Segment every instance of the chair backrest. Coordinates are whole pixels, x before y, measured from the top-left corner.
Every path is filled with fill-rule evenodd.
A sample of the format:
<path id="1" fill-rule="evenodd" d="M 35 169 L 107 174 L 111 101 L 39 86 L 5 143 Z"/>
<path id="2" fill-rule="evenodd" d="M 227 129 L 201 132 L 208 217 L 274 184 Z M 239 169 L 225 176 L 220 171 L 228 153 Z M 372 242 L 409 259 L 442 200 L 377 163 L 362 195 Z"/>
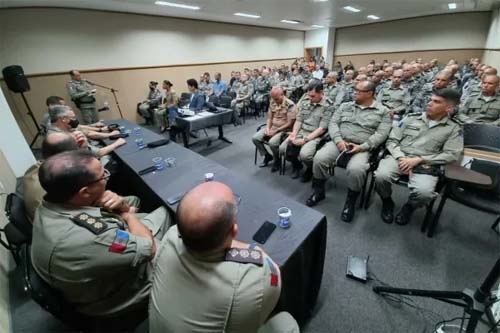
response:
<path id="1" fill-rule="evenodd" d="M 236 92 L 232 91 L 229 91 L 228 90 L 227 95 L 231 97 L 231 99 L 235 99 L 237 96 Z"/>
<path id="2" fill-rule="evenodd" d="M 464 124 L 464 146 L 467 148 L 473 148 L 491 151 L 496 151 L 500 152 L 500 126 L 497 126 L 485 124 Z"/>
<path id="3" fill-rule="evenodd" d="M 500 164 L 496 162 L 488 161 L 484 160 L 474 159 L 471 163 L 470 169 L 490 177 L 493 183 L 485 188 L 486 189 L 492 191 L 500 195 Z"/>
<path id="4" fill-rule="evenodd" d="M 232 99 L 230 96 L 224 96 L 224 95 L 219 98 L 219 104 L 220 106 L 225 108 L 229 108 L 231 107 L 231 103 Z"/>
<path id="5" fill-rule="evenodd" d="M 217 96 L 213 95 L 209 96 L 208 102 L 213 104 L 217 106 L 218 104 L 219 106 L 219 98 Z"/>
<path id="6" fill-rule="evenodd" d="M 24 200 L 18 196 L 14 193 L 10 193 L 7 197 L 5 208 L 5 212 L 9 220 L 27 239 L 28 243 L 31 243 L 33 225 L 29 221 L 26 211 Z"/>

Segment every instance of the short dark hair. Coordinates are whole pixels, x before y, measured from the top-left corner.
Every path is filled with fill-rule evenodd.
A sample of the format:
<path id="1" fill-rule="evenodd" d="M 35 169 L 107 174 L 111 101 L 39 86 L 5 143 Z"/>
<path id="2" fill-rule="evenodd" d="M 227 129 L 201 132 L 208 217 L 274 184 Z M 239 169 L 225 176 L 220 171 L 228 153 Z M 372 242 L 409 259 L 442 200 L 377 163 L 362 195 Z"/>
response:
<path id="1" fill-rule="evenodd" d="M 441 89 L 434 92 L 434 95 L 441 97 L 450 102 L 454 104 L 455 106 L 459 104 L 460 102 L 461 95 L 457 90 L 449 88 L 443 88 L 445 89 Z"/>
<path id="2" fill-rule="evenodd" d="M 237 208 L 235 204 L 231 202 L 226 202 L 222 201 L 214 205 L 210 215 L 210 218 L 203 221 L 203 226 L 199 228 L 190 228 L 184 219 L 183 209 L 183 202 L 182 200 L 178 207 L 176 217 L 178 229 L 183 241 L 184 245 L 189 249 L 196 252 L 207 252 L 215 249 L 221 246 L 226 238 L 229 231 L 234 223 L 235 217 L 237 213 Z"/>
<path id="3" fill-rule="evenodd" d="M 365 80 L 367 81 L 362 81 L 357 84 L 365 84 L 366 90 L 370 91 L 374 93 L 375 93 L 376 87 L 375 83 L 369 80 Z"/>
<path id="4" fill-rule="evenodd" d="M 76 141 L 71 134 L 65 133 L 61 133 L 57 132 L 55 133 L 49 133 L 44 139 L 42 143 L 42 147 L 41 149 L 42 153 L 42 157 L 44 160 L 49 158 L 57 154 L 67 151 L 71 151 L 78 150 L 79 147 Z M 59 136 L 55 141 L 53 138 L 54 136 Z"/>
<path id="5" fill-rule="evenodd" d="M 48 96 L 46 100 L 46 105 L 48 106 L 52 105 L 56 105 L 60 104 L 60 101 L 65 99 L 61 98 L 63 97 L 55 96 Z"/>
<path id="6" fill-rule="evenodd" d="M 70 70 L 69 73 L 70 76 L 74 76 L 75 70 Z"/>
<path id="7" fill-rule="evenodd" d="M 192 78 L 187 80 L 187 85 L 190 86 L 195 87 L 193 88 L 198 89 L 198 82 L 196 81 L 197 80 Z"/>
<path id="8" fill-rule="evenodd" d="M 39 171 L 39 180 L 42 187 L 47 193 L 45 199 L 50 202 L 57 203 L 62 203 L 66 202 L 71 198 L 82 188 L 88 185 L 93 181 L 95 181 L 98 176 L 87 167 L 96 158 L 94 154 L 89 151 L 77 150 L 75 151 L 67 151 L 53 156 L 44 161 L 41 165 Z"/>
<path id="9" fill-rule="evenodd" d="M 311 91 L 313 90 L 318 93 L 323 91 L 324 89 L 323 85 L 321 81 L 316 79 L 312 79 L 308 84 L 308 86 L 307 91 Z"/>
<path id="10" fill-rule="evenodd" d="M 167 80 L 163 80 L 163 84 L 167 85 L 171 87 L 174 85 L 170 82 L 172 81 Z"/>

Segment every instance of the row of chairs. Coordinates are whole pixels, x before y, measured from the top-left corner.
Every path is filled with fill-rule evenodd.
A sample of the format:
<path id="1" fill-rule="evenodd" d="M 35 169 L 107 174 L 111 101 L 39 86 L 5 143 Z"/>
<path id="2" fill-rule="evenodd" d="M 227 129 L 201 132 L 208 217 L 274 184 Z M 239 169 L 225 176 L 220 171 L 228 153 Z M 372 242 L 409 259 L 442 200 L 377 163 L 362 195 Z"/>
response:
<path id="1" fill-rule="evenodd" d="M 428 238 L 433 236 L 441 214 L 447 200 L 452 200 L 477 210 L 497 215 L 496 219 L 491 227 L 499 236 L 500 212 L 500 163 L 483 160 L 473 160 L 469 169 L 485 176 L 480 178 L 474 173 L 464 175 L 463 170 L 455 165 L 442 166 L 438 183 L 436 187 L 436 192 L 441 193 L 441 200 L 434 216 L 433 210 L 436 199 L 432 201 L 427 205 L 424 219 L 421 226 L 421 232 L 427 232 Z M 464 147 L 479 150 L 496 153 L 500 153 L 500 127 L 496 126 L 479 124 L 466 124 L 464 128 Z M 384 144 L 377 149 L 373 151 L 369 160 L 369 167 L 360 198 L 360 206 L 366 210 L 370 205 L 370 200 L 374 190 L 375 178 L 374 174 L 380 161 L 385 157 L 386 152 Z M 280 156 L 280 175 L 284 175 L 286 171 L 286 153 Z M 394 182 L 402 186 L 407 186 L 409 181 L 408 176 L 403 175 Z M 326 134 L 318 145 L 318 150 L 331 139 Z M 254 164 L 257 164 L 257 149 L 255 149 Z M 335 165 L 332 165 L 330 173 L 333 177 Z M 265 124 L 258 126 L 257 131 L 261 130 Z M 283 134 L 282 141 L 286 138 Z M 458 174 L 455 170 L 459 170 Z"/>

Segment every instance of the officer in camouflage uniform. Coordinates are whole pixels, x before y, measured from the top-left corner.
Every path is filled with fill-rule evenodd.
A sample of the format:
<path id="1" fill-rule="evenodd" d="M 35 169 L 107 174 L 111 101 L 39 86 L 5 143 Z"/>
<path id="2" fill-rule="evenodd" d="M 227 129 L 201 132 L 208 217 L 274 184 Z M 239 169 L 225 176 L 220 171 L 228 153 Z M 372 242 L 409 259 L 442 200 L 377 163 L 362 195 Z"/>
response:
<path id="1" fill-rule="evenodd" d="M 147 124 L 152 123 L 153 125 L 155 117 L 155 113 L 154 109 L 158 108 L 162 101 L 162 95 L 161 91 L 157 87 L 159 82 L 153 81 L 149 81 L 149 91 L 146 99 L 138 105 L 138 113 L 145 119 Z M 159 123 L 156 125 L 160 126 L 163 124 Z"/>
<path id="2" fill-rule="evenodd" d="M 393 74 L 391 85 L 382 89 L 377 96 L 377 101 L 383 105 L 387 108 L 391 115 L 403 115 L 406 111 L 409 104 L 410 98 L 409 94 L 407 90 L 401 86 L 401 81 L 403 74 L 403 70 L 396 70 Z"/>
<path id="3" fill-rule="evenodd" d="M 285 132 L 291 130 L 296 117 L 295 112 L 295 105 L 292 101 L 285 97 L 281 87 L 274 87 L 271 91 L 271 99 L 266 126 L 256 133 L 252 138 L 254 144 L 262 156 L 264 156 L 264 162 L 258 167 L 263 167 L 267 166 L 269 162 L 274 161 L 271 172 L 276 172 L 279 168 L 279 147 L 282 141 L 283 135 Z M 268 153 L 265 147 L 265 142 L 267 142 L 272 152 L 272 156 Z"/>
<path id="4" fill-rule="evenodd" d="M 452 89 L 443 89 L 438 91 L 433 95 L 425 113 L 409 114 L 400 122 L 398 127 L 393 128 L 387 141 L 386 148 L 389 154 L 381 161 L 375 173 L 375 182 L 376 190 L 382 199 L 383 205 L 381 217 L 385 223 L 392 223 L 393 217 L 394 203 L 391 198 L 391 181 L 396 180 L 402 175 L 409 175 L 409 182 L 408 187 L 410 191 L 409 199 L 400 210 L 395 219 L 396 223 L 402 225 L 408 224 L 415 209 L 427 204 L 436 197 L 435 188 L 438 181 L 439 166 L 457 161 L 463 149 L 463 139 L 460 126 L 449 117 L 459 102 L 460 94 Z"/>
<path id="5" fill-rule="evenodd" d="M 272 87 L 271 81 L 269 77 L 269 70 L 264 69 L 261 76 L 256 80 L 255 85 L 254 97 L 256 113 L 258 117 L 262 111 L 263 113 L 269 102 L 269 94 Z"/>
<path id="6" fill-rule="evenodd" d="M 443 70 L 436 75 L 433 83 L 429 83 L 425 84 L 422 88 L 417 94 L 415 99 L 410 107 L 412 113 L 425 113 L 427 105 L 435 91 L 442 89 L 447 88 L 450 81 L 451 72 Z"/>
<path id="7" fill-rule="evenodd" d="M 335 101 L 338 94 L 340 90 L 340 86 L 337 82 L 338 73 L 334 71 L 328 73 L 325 79 L 324 93 L 326 97 L 330 99 L 331 101 Z"/>
<path id="8" fill-rule="evenodd" d="M 88 152 L 70 151 L 58 154 L 46 160 L 40 167 L 40 183 L 47 193 L 35 216 L 31 254 L 34 268 L 44 281 L 62 294 L 66 301 L 72 304 L 78 312 L 89 316 L 105 318 L 133 314 L 146 315 L 153 259 L 156 251 L 156 245 L 168 228 L 170 220 L 166 209 L 162 207 L 147 215 L 142 216 L 135 214 L 121 197 L 110 191 L 105 190 L 108 175 L 104 170 L 100 162 Z"/>
<path id="9" fill-rule="evenodd" d="M 466 104 L 459 109 L 459 112 L 455 118 L 462 124 L 469 123 L 480 123 L 500 126 L 500 101 L 499 84 L 500 80 L 497 75 L 484 75 L 481 86 L 482 90 L 480 94 L 473 95 Z"/>
<path id="10" fill-rule="evenodd" d="M 207 97 L 213 95 L 213 81 L 212 81 L 209 73 L 207 72 L 206 71 L 203 75 L 203 77 L 200 81 L 199 88 L 199 92 Z"/>
<path id="11" fill-rule="evenodd" d="M 352 78 L 353 71 L 347 71 L 345 77 L 346 79 L 343 84 L 341 89 L 337 95 L 336 99 L 334 103 L 336 108 L 342 104 L 342 103 L 351 102 L 354 100 L 354 93 L 356 84 L 363 81 L 367 80 L 366 74 L 359 74 L 352 80 L 347 81 L 347 79 Z"/>
<path id="12" fill-rule="evenodd" d="M 289 95 L 288 95 L 293 101 L 297 101 L 301 98 L 305 82 L 301 74 L 300 74 L 298 69 L 294 69 L 293 74 L 293 75 L 290 80 L 291 91 Z"/>
<path id="13" fill-rule="evenodd" d="M 253 95 L 253 85 L 249 82 L 247 74 L 242 74 L 240 81 L 240 86 L 238 91 L 237 96 L 231 103 L 232 105 L 232 109 L 235 110 L 236 117 L 235 124 L 240 125 L 242 121 L 241 120 L 242 113 L 244 109 L 249 107 L 251 99 Z"/>
<path id="14" fill-rule="evenodd" d="M 313 77 L 312 73 L 310 71 L 309 66 L 307 66 L 303 68 L 303 72 L 301 74 L 306 84 L 310 81 Z"/>
<path id="15" fill-rule="evenodd" d="M 293 166 L 293 170 L 292 179 L 300 178 L 300 171 L 303 167 L 303 162 L 306 166 L 306 170 L 303 175 L 301 181 L 306 182 L 312 178 L 312 170 L 313 158 L 316 152 L 316 148 L 323 135 L 327 130 L 330 119 L 333 113 L 333 103 L 323 95 L 323 85 L 320 81 L 314 80 L 308 86 L 308 94 L 299 102 L 297 111 L 296 120 L 292 132 L 279 148 L 280 155 L 286 154 L 291 161 Z M 301 155 L 299 160 L 297 155 Z"/>
<path id="16" fill-rule="evenodd" d="M 95 96 L 96 90 L 92 88 L 91 84 L 87 80 L 82 80 L 80 72 L 73 69 L 70 73 L 71 81 L 68 82 L 67 87 L 68 93 L 73 101 L 77 107 L 81 112 L 83 123 L 87 125 L 90 124 L 96 123 L 99 121 L 96 108 L 96 103 Z"/>
<path id="17" fill-rule="evenodd" d="M 305 203 L 309 206 L 313 206 L 325 198 L 325 184 L 330 175 L 329 170 L 335 166 L 337 159 L 341 153 L 350 155 L 346 166 L 348 181 L 348 192 L 344 208 L 341 217 L 344 222 L 351 222 L 354 216 L 356 200 L 364 184 L 369 164 L 370 151 L 381 145 L 387 138 L 391 129 L 391 121 L 388 110 L 381 104 L 374 99 L 375 84 L 369 81 L 364 81 L 356 84 L 355 101 L 342 104 L 335 112 L 330 122 L 328 131 L 332 141 L 326 143 L 315 155 L 313 163 L 313 184 L 314 192 Z"/>
<path id="18" fill-rule="evenodd" d="M 410 98 L 410 103 L 414 101 L 412 100 L 414 99 L 417 92 L 417 82 L 414 80 L 413 75 L 413 70 L 412 66 L 408 64 L 404 64 L 402 70 L 403 68 L 403 77 L 401 85 L 408 91 Z"/>

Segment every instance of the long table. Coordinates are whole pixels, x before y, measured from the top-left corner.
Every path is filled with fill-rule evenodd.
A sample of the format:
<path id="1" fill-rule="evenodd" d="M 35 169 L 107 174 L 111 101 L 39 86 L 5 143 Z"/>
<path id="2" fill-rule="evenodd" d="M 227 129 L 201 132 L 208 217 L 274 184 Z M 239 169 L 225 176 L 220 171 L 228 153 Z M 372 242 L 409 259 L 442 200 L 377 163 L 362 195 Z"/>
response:
<path id="1" fill-rule="evenodd" d="M 133 130 L 125 145 L 115 150 L 116 157 L 127 171 L 123 181 L 124 185 L 134 187 L 132 191 L 140 196 L 167 206 L 174 213 L 178 205 L 168 205 L 167 199 L 178 194 L 184 193 L 203 182 L 205 173 L 214 173 L 215 179 L 228 185 L 242 198 L 238 215 L 238 240 L 249 243 L 253 242 L 252 237 L 264 221 L 278 222 L 277 209 L 285 205 L 292 210 L 291 227 L 287 229 L 276 228 L 268 240 L 262 247 L 280 267 L 282 272 L 282 291 L 277 310 L 290 312 L 302 326 L 313 310 L 321 284 L 326 245 L 327 222 L 325 216 L 265 186 L 244 178 L 215 162 L 172 142 L 164 146 L 151 149 L 147 148 L 140 150 L 135 146 L 135 135 Z M 140 177 L 137 172 L 151 166 L 153 157 L 176 158 L 175 166 Z M 143 128 L 142 133 L 146 143 L 164 138 L 160 135 Z M 117 123 L 129 130 L 138 126 L 125 120 L 115 120 L 110 122 Z"/>

